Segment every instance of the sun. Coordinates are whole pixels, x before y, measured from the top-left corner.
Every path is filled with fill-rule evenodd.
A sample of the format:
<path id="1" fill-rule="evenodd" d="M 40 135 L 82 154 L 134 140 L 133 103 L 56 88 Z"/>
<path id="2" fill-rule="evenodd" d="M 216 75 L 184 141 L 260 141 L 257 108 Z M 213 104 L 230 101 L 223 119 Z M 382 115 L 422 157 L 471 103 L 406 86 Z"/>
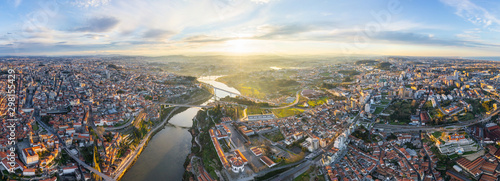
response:
<path id="1" fill-rule="evenodd" d="M 238 39 L 234 40 L 229 40 L 225 42 L 226 48 L 225 47 L 226 52 L 230 53 L 234 53 L 241 54 L 255 52 L 256 48 L 253 43 L 252 40 L 244 39 Z"/>

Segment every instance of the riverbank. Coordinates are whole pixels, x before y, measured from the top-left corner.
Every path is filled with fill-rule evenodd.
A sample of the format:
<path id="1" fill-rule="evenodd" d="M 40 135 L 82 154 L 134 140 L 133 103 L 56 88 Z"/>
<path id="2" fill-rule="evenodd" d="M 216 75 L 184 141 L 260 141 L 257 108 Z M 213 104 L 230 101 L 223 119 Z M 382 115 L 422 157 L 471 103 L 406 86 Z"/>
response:
<path id="1" fill-rule="evenodd" d="M 147 146 L 150 140 L 159 132 L 164 129 L 169 122 L 171 118 L 180 113 L 188 109 L 189 108 L 183 107 L 176 107 L 169 111 L 167 116 L 161 116 L 162 118 L 164 117 L 163 121 L 154 128 L 149 131 L 148 135 L 146 135 L 132 153 L 127 156 L 122 163 L 118 168 L 118 173 L 115 174 L 114 179 L 119 181 L 124 176 L 135 163 L 144 150 Z M 211 98 L 211 94 L 197 94 L 189 99 L 195 101 L 190 101 L 185 104 L 199 104 L 207 102 Z M 167 108 L 163 110 L 169 110 Z"/>
<path id="2" fill-rule="evenodd" d="M 133 166 L 138 157 L 142 152 L 145 146 L 146 148 L 147 144 L 151 138 L 159 129 L 157 128 L 161 128 L 163 129 L 165 125 L 168 121 L 173 113 L 177 111 L 178 107 L 176 107 L 170 112 L 163 122 L 151 131 L 148 134 L 141 142 L 136 148 L 133 154 L 129 154 L 124 160 L 127 162 L 123 163 L 123 161 L 118 168 L 125 166 L 123 170 L 118 170 L 119 174 L 114 177 L 115 180 L 120 180 L 123 176 L 128 170 L 129 168 Z"/>
<path id="3" fill-rule="evenodd" d="M 156 127 L 161 121 L 164 129 L 158 129 L 148 137 L 148 141 L 144 144 L 140 154 L 136 154 L 128 160 L 128 165 L 123 164 L 122 169 L 126 166 L 126 170 L 121 172 L 119 178 L 124 181 L 149 180 L 182 180 L 186 169 L 184 164 L 191 153 L 199 153 L 196 149 L 192 150 L 193 144 L 196 144 L 196 139 L 201 145 L 205 154 L 214 153 L 216 158 L 216 151 L 210 152 L 205 148 L 215 150 L 211 144 L 211 140 L 208 134 L 208 130 L 205 132 L 207 135 L 196 138 L 197 124 L 201 125 L 196 119 L 198 115 L 204 112 L 207 117 L 206 111 L 199 111 L 200 108 L 190 107 L 181 112 L 170 115 L 168 121 L 161 119 L 152 127 Z M 206 105 L 213 101 L 206 96 L 212 97 L 214 92 L 212 86 L 222 89 L 237 92 L 234 88 L 228 87 L 224 84 L 213 81 L 205 82 L 205 80 L 199 80 L 199 82 L 204 82 L 200 85 L 208 92 L 199 92 L 190 96 L 189 100 L 184 100 L 181 102 L 189 102 L 182 104 L 199 105 Z M 216 174 L 216 164 L 221 164 L 212 160 L 207 160 L 193 159 L 193 162 L 197 161 L 210 162 L 207 168 L 210 167 L 211 174 Z M 229 96 L 229 93 L 222 91 L 216 91 L 218 98 Z M 205 88 L 204 84 L 211 84 Z M 162 116 L 167 114 L 170 114 L 166 112 Z"/>
<path id="4" fill-rule="evenodd" d="M 219 178 L 221 175 L 217 171 L 222 169 L 222 165 L 218 161 L 211 159 L 195 159 L 198 161 L 192 161 L 191 157 L 200 158 L 216 158 L 218 157 L 214 147 L 213 147 L 209 133 L 209 129 L 215 126 L 213 119 L 208 117 L 209 115 L 213 115 L 215 120 L 222 118 L 222 113 L 220 108 L 217 107 L 212 109 L 201 111 L 200 110 L 193 120 L 193 124 L 189 132 L 193 135 L 191 140 L 192 144 L 190 151 L 190 155 L 187 156 L 183 164 L 184 168 L 183 180 L 188 180 L 198 174 L 193 172 L 201 171 L 197 168 L 203 168 L 210 176 L 216 180 L 220 180 Z M 210 113 L 206 112 L 210 110 Z"/>

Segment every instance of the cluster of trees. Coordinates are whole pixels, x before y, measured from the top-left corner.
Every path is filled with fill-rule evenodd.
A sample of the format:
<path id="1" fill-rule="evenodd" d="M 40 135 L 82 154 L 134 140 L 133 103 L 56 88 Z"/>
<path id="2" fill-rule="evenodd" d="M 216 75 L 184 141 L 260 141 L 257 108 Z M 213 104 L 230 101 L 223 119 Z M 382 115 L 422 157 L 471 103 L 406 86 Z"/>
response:
<path id="1" fill-rule="evenodd" d="M 397 136 L 392 133 L 391 134 L 387 136 L 387 140 L 389 141 L 392 140 L 396 140 L 397 138 Z"/>
<path id="2" fill-rule="evenodd" d="M 485 110 L 487 112 L 493 109 L 493 107 L 494 101 L 488 100 L 490 101 L 486 101 L 482 103 L 482 106 Z"/>
<path id="3" fill-rule="evenodd" d="M 52 117 L 51 115 L 45 115 L 47 116 L 42 116 L 41 119 L 41 121 L 48 125 L 50 125 L 49 122 Z"/>
<path id="4" fill-rule="evenodd" d="M 402 101 L 392 104 L 389 108 L 395 111 L 390 115 L 391 120 L 406 121 L 410 121 L 410 119 L 411 115 L 416 113 L 416 109 L 418 105 L 417 105 L 415 101 L 412 101 L 411 103 L 407 100 L 402 100 Z"/>
<path id="5" fill-rule="evenodd" d="M 291 144 L 286 146 L 288 149 L 295 147 L 299 147 L 300 149 L 301 143 L 305 141 L 307 137 L 304 137 L 300 139 Z"/>
<path id="6" fill-rule="evenodd" d="M 321 87 L 324 88 L 328 89 L 332 89 L 336 88 L 340 86 L 341 87 L 348 88 L 348 85 L 351 85 L 348 83 L 322 83 Z"/>
<path id="7" fill-rule="evenodd" d="M 257 103 L 253 101 L 247 99 L 239 98 L 235 98 L 228 96 L 225 97 L 220 99 L 221 101 L 230 102 L 235 102 L 242 105 L 252 106 L 263 107 L 269 107 L 271 106 L 267 103 Z"/>
<path id="8" fill-rule="evenodd" d="M 390 70 L 390 68 L 392 65 L 391 63 L 387 62 L 382 62 L 380 63 L 374 67 L 382 70 Z"/>
<path id="9" fill-rule="evenodd" d="M 109 69 L 113 69 L 118 70 L 122 69 L 122 68 L 114 64 L 110 64 L 106 67 Z"/>
<path id="10" fill-rule="evenodd" d="M 390 68 L 392 65 L 391 63 L 387 62 L 382 62 L 374 60 L 360 60 L 355 62 L 356 65 L 374 65 L 374 67 L 383 70 L 390 70 Z"/>
<path id="11" fill-rule="evenodd" d="M 240 106 L 232 106 L 230 107 L 225 107 L 226 115 L 229 117 L 231 117 L 231 119 L 236 120 L 244 116 L 243 115 L 244 108 Z"/>
<path id="12" fill-rule="evenodd" d="M 151 123 L 150 121 L 141 121 L 140 125 L 139 123 L 139 128 L 135 127 L 136 126 L 132 127 L 132 140 L 133 138 L 132 144 L 137 145 L 139 144 L 142 139 L 146 136 L 149 131 L 148 126 L 152 124 Z"/>
<path id="13" fill-rule="evenodd" d="M 180 85 L 178 84 L 186 85 L 191 84 L 197 82 L 197 78 L 192 76 L 182 76 L 175 79 L 164 80 L 163 84 Z"/>
<path id="14" fill-rule="evenodd" d="M 338 73 L 349 76 L 353 76 L 358 75 L 361 73 L 355 70 L 341 70 L 339 71 L 338 72 Z"/>
<path id="15" fill-rule="evenodd" d="M 346 76 L 343 81 L 344 82 L 351 82 L 354 81 L 350 78 L 352 77 Z"/>
<path id="16" fill-rule="evenodd" d="M 358 60 L 360 61 L 356 61 L 355 64 L 358 65 L 373 65 L 377 63 L 377 61 L 373 60 Z"/>
<path id="17" fill-rule="evenodd" d="M 473 110 L 471 111 L 474 115 L 483 113 L 491 110 L 493 105 L 496 102 L 494 101 L 486 101 L 481 103 L 481 101 L 477 99 L 466 99 L 465 101 L 470 104 L 473 108 Z"/>
<path id="18" fill-rule="evenodd" d="M 365 127 L 361 125 L 359 129 L 355 129 L 357 130 L 353 132 L 352 135 L 357 138 L 361 139 L 365 142 L 367 143 L 371 143 L 370 136 L 369 130 L 368 132 Z"/>

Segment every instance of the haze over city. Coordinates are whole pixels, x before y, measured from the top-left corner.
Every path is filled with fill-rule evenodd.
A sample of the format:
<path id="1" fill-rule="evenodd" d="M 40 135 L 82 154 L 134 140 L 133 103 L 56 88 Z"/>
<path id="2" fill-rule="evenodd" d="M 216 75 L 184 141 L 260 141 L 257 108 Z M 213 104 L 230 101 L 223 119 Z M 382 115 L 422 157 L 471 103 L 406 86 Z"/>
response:
<path id="1" fill-rule="evenodd" d="M 182 0 L 6 0 L 0 2 L 0 180 L 79 181 L 178 181 L 499 181 L 500 172 L 500 0 Z"/>
<path id="2" fill-rule="evenodd" d="M 360 1 L 320 0 L 310 1 L 294 0 L 185 0 L 154 1 L 124 0 L 53 0 L 41 1 L 19 0 L 0 1 L 0 55 L 105 55 L 109 54 L 154 56 L 167 55 L 297 55 L 391 55 L 418 56 L 500 56 L 500 38 L 500 1 L 444 0 L 428 1 L 402 0 Z"/>

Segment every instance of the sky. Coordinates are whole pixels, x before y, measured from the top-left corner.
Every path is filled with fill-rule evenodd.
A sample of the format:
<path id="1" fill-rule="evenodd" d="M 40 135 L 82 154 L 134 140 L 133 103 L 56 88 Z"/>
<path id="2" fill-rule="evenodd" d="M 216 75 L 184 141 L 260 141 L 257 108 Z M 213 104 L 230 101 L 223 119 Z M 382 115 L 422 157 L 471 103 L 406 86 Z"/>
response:
<path id="1" fill-rule="evenodd" d="M 327 55 L 390 55 L 413 56 L 500 56 L 500 1 L 472 0 L 334 0 L 5 0 L 0 2 L 0 55 L 104 55 L 111 54 L 152 56 L 173 55 Z"/>

